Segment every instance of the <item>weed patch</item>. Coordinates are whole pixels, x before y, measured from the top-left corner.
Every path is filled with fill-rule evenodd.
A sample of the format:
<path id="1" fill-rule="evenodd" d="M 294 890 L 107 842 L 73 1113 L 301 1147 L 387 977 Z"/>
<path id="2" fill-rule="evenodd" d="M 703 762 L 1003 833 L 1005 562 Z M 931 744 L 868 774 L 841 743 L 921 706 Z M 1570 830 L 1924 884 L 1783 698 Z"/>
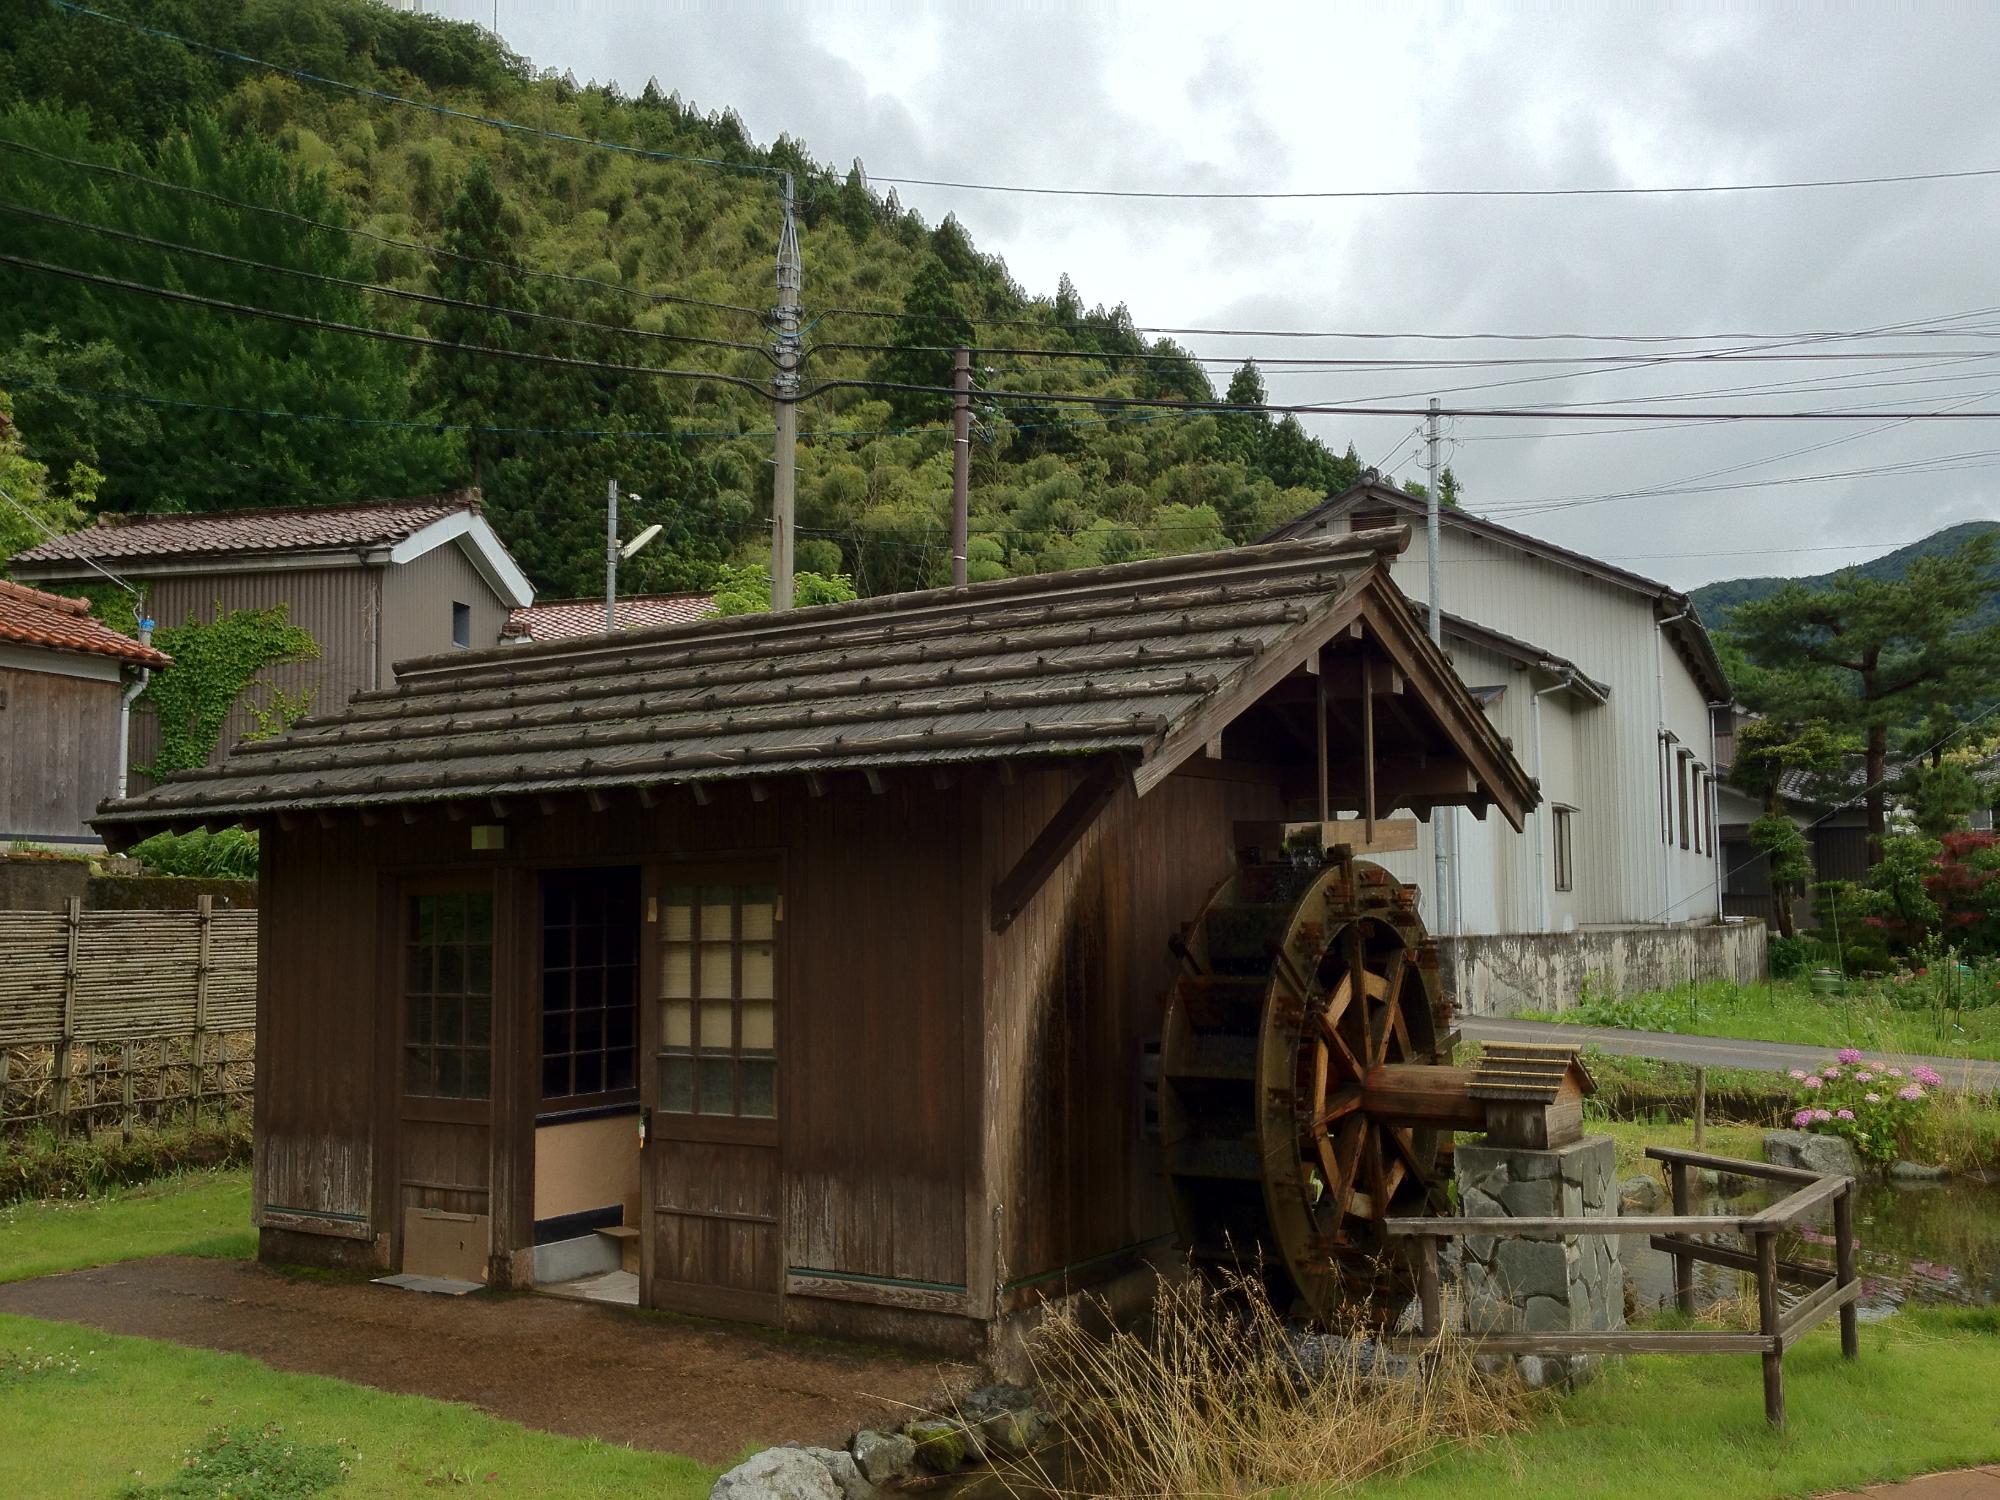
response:
<path id="1" fill-rule="evenodd" d="M 350 1472 L 350 1457 L 338 1443 L 299 1441 L 274 1422 L 261 1428 L 217 1428 L 187 1454 L 180 1472 L 162 1484 L 130 1487 L 123 1492 L 126 1500 L 306 1500 L 344 1481 Z"/>
<path id="2" fill-rule="evenodd" d="M 252 1151 L 251 1116 L 246 1109 L 198 1124 L 182 1124 L 62 1138 L 44 1127 L 0 1138 L 0 1204 L 26 1199 L 90 1198 L 116 1188 L 194 1170 L 247 1164 Z"/>

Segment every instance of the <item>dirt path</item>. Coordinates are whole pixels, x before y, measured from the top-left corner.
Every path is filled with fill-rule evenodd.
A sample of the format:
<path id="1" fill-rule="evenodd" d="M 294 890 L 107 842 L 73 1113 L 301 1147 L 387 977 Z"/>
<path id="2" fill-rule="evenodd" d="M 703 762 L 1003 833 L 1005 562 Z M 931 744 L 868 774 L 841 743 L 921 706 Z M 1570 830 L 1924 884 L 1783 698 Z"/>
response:
<path id="1" fill-rule="evenodd" d="M 75 1322 L 110 1331 L 251 1356 L 280 1369 L 324 1375 L 378 1388 L 466 1403 L 535 1428 L 684 1454 L 713 1464 L 733 1459 L 746 1448 L 789 1441 L 840 1444 L 857 1425 L 903 1419 L 896 1403 L 921 1404 L 938 1390 L 949 1368 L 921 1356 L 861 1350 L 539 1296 L 438 1297 L 377 1286 L 295 1279 L 250 1263 L 164 1256 L 0 1286 L 0 1312 Z"/>

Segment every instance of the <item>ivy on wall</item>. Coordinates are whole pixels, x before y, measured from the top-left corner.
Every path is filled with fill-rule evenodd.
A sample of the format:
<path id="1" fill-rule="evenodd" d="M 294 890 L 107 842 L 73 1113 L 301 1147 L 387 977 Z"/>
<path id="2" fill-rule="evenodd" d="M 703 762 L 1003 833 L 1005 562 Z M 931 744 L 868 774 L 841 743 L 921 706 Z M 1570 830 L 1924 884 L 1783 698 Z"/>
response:
<path id="1" fill-rule="evenodd" d="M 309 631 L 289 624 L 287 605 L 220 613 L 210 624 L 191 619 L 182 625 L 156 628 L 153 644 L 174 658 L 173 667 L 154 674 L 139 702 L 156 716 L 160 732 L 158 753 L 150 765 L 137 768 L 156 780 L 176 771 L 204 766 L 215 749 L 230 713 L 253 687 L 265 689 L 264 701 L 247 703 L 253 722 L 252 739 L 280 733 L 310 708 L 310 693 L 290 696 L 259 680 L 259 673 L 272 666 L 317 659 L 320 649 Z"/>

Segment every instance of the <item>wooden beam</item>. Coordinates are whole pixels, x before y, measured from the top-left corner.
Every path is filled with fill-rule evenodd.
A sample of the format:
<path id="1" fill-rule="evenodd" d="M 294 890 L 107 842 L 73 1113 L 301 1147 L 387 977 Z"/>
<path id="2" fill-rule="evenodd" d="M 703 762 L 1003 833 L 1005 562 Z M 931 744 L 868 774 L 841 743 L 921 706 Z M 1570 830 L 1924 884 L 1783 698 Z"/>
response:
<path id="1" fill-rule="evenodd" d="M 885 790 L 885 784 L 880 771 L 871 767 L 863 770 L 864 779 L 871 793 L 878 796 L 882 795 Z"/>
<path id="2" fill-rule="evenodd" d="M 468 815 L 469 809 L 463 801 L 451 801 L 444 805 L 445 814 L 450 822 L 463 822 Z"/>
<path id="3" fill-rule="evenodd" d="M 693 798 L 697 805 L 704 806 L 710 805 L 712 799 L 711 794 L 706 784 L 699 781 L 689 783 Z"/>
<path id="4" fill-rule="evenodd" d="M 505 819 L 509 812 L 509 805 L 505 799 L 497 796 L 487 798 L 490 812 L 495 819 Z"/>
<path id="5" fill-rule="evenodd" d="M 805 778 L 808 790 L 811 796 L 816 798 L 824 795 L 826 790 L 823 778 L 816 772 L 808 771 Z"/>
<path id="6" fill-rule="evenodd" d="M 1370 845 L 1374 844 L 1377 807 L 1376 768 L 1376 750 L 1374 728 L 1374 694 L 1372 681 L 1364 681 L 1361 695 L 1362 715 L 1363 775 L 1363 821 L 1365 829 L 1365 841 Z"/>
<path id="7" fill-rule="evenodd" d="M 321 828 L 331 830 L 337 826 L 337 821 L 334 815 L 330 810 L 323 809 L 318 811 L 317 816 L 318 823 Z"/>
<path id="8" fill-rule="evenodd" d="M 992 889 L 990 917 L 993 932 L 1004 932 L 1076 845 L 1128 778 L 1123 759 L 1107 756 L 1088 772 L 1004 877 Z"/>
<path id="9" fill-rule="evenodd" d="M 380 813 L 374 809 L 365 807 L 360 812 L 360 821 L 364 827 L 378 827 L 382 820 Z"/>
<path id="10" fill-rule="evenodd" d="M 281 811 L 277 815 L 276 820 L 278 828 L 282 831 L 287 832 L 293 831 L 299 826 L 297 817 L 290 813 Z"/>
<path id="11" fill-rule="evenodd" d="M 749 783 L 749 791 L 753 802 L 761 803 L 767 800 L 770 794 L 768 783 L 758 779 L 751 779 Z"/>
<path id="12" fill-rule="evenodd" d="M 931 768 L 930 781 L 934 789 L 942 791 L 950 788 L 955 782 L 955 773 L 951 768 L 944 766 L 935 766 Z"/>
<path id="13" fill-rule="evenodd" d="M 551 816 L 559 812 L 560 804 L 556 797 L 545 794 L 536 796 L 536 804 L 539 811 L 546 816 Z"/>
<path id="14" fill-rule="evenodd" d="M 657 807 L 660 800 L 658 790 L 655 786 L 640 786 L 637 790 L 638 798 L 642 807 L 649 809 Z"/>
<path id="15" fill-rule="evenodd" d="M 401 819 L 405 826 L 414 826 L 420 821 L 420 815 L 418 809 L 412 804 L 403 804 L 400 810 Z"/>
<path id="16" fill-rule="evenodd" d="M 609 801 L 601 789 L 593 787 L 586 788 L 584 794 L 588 805 L 593 813 L 605 813 L 610 807 Z"/>

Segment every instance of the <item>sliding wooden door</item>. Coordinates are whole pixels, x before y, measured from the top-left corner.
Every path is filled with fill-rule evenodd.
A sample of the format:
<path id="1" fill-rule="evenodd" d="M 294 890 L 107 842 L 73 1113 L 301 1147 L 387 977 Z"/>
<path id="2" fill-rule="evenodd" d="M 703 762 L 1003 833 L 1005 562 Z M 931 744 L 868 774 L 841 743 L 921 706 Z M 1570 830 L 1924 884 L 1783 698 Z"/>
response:
<path id="1" fill-rule="evenodd" d="M 698 870 L 659 866 L 648 873 L 642 1094 L 649 1124 L 641 1171 L 644 1240 L 641 1297 L 645 1305 L 725 1318 L 777 1322 L 783 1282 L 778 1108 L 783 1040 L 781 885 L 776 868 L 732 866 Z"/>

